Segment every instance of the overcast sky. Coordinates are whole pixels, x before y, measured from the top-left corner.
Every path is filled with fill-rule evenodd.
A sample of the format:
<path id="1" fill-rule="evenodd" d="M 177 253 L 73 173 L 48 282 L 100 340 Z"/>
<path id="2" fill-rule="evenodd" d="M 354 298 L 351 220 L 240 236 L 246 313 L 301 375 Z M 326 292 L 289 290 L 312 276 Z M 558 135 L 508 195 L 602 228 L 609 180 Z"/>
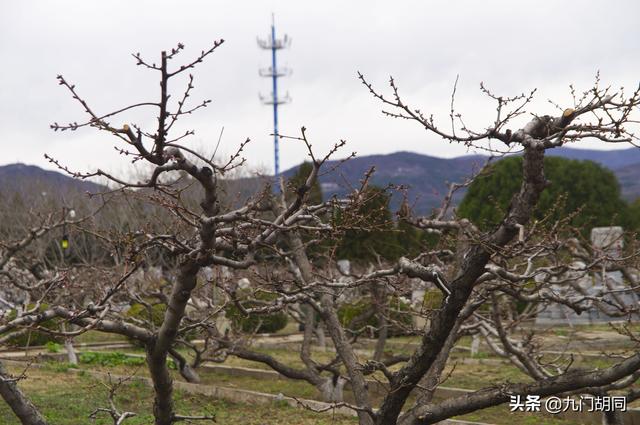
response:
<path id="1" fill-rule="evenodd" d="M 440 118 L 446 126 L 451 90 L 458 73 L 457 105 L 470 125 L 482 130 L 491 122 L 495 106 L 484 99 L 478 89 L 481 81 L 500 95 L 512 95 L 538 87 L 536 114 L 553 113 L 547 99 L 569 106 L 569 82 L 583 90 L 588 89 L 598 69 L 604 82 L 634 89 L 640 79 L 640 2 L 634 1 L 334 1 L 181 1 L 1 0 L 0 5 L 0 122 L 1 164 L 20 162 L 52 168 L 42 157 L 45 152 L 82 172 L 98 167 L 114 170 L 126 169 L 128 163 L 112 148 L 118 140 L 89 128 L 75 132 L 53 133 L 48 124 L 84 120 L 83 111 L 56 81 L 56 74 L 63 74 L 100 115 L 138 101 L 158 101 L 158 78 L 154 73 L 136 66 L 130 53 L 139 52 L 150 61 L 158 61 L 160 51 L 184 42 L 186 49 L 173 63 L 189 60 L 221 37 L 226 42 L 195 71 L 195 89 L 191 100 L 213 99 L 211 106 L 182 121 L 180 129 L 196 129 L 191 145 L 211 152 L 224 126 L 221 152 L 228 156 L 244 138 L 252 138 L 245 155 L 252 166 L 272 170 L 272 110 L 259 102 L 258 93 L 270 93 L 270 81 L 258 76 L 258 68 L 270 65 L 270 55 L 257 47 L 256 36 L 267 36 L 273 11 L 279 35 L 287 33 L 293 40 L 290 48 L 279 53 L 279 62 L 294 69 L 291 76 L 280 80 L 280 86 L 291 94 L 292 103 L 281 107 L 281 134 L 297 135 L 301 126 L 306 126 L 315 149 L 322 153 L 341 138 L 349 142 L 341 157 L 355 150 L 360 155 L 407 150 L 435 156 L 450 157 L 471 153 L 466 148 L 443 142 L 423 131 L 416 123 L 402 122 L 381 116 L 380 106 L 357 80 L 355 72 L 360 71 L 381 90 L 386 90 L 388 77 L 393 74 L 406 101 Z M 280 152 L 283 170 L 304 160 L 306 150 L 296 141 L 283 141 Z M 156 112 L 149 109 L 117 118 L 113 123 L 137 122 L 151 127 Z M 184 81 L 176 81 L 171 89 L 177 98 Z M 584 143 L 580 147 L 603 148 L 607 146 Z"/>

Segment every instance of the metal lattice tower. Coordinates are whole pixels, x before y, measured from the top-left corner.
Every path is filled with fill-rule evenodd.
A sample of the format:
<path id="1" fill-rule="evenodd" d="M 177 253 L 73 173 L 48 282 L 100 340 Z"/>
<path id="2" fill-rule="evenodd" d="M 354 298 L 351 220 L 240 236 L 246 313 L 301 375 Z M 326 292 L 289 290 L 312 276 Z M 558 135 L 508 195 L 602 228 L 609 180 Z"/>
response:
<path id="1" fill-rule="evenodd" d="M 292 71 L 285 67 L 277 68 L 276 51 L 290 46 L 291 39 L 286 35 L 281 39 L 276 38 L 275 24 L 272 14 L 271 36 L 263 40 L 258 37 L 258 45 L 263 49 L 271 51 L 271 55 L 272 63 L 270 67 L 260 69 L 259 74 L 263 77 L 270 77 L 272 80 L 272 91 L 270 96 L 264 96 L 260 95 L 260 98 L 264 104 L 273 105 L 274 137 L 274 173 L 276 181 L 276 187 L 280 187 L 277 182 L 280 174 L 279 163 L 279 145 L 278 122 L 278 105 L 290 102 L 290 98 L 288 92 L 282 99 L 278 95 L 278 78 L 290 75 Z"/>

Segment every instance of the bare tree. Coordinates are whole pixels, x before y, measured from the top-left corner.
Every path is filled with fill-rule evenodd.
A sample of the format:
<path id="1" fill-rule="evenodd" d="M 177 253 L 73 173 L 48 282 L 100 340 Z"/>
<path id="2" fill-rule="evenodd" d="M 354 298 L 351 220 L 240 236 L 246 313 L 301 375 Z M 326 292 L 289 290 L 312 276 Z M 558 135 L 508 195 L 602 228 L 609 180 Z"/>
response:
<path id="1" fill-rule="evenodd" d="M 640 354 L 634 353 L 601 370 L 578 369 L 561 359 L 552 364 L 543 362 L 535 345 L 517 326 L 536 312 L 514 313 L 513 300 L 566 305 L 578 312 L 597 307 L 614 316 L 626 317 L 637 313 L 637 306 L 617 301 L 615 288 L 608 291 L 609 298 L 573 297 L 555 293 L 552 286 L 575 281 L 565 273 L 591 273 L 597 270 L 622 270 L 631 290 L 637 287 L 637 251 L 615 259 L 568 235 L 564 220 L 546 227 L 529 219 L 546 185 L 543 160 L 546 150 L 589 137 L 611 142 L 633 142 L 631 130 L 640 101 L 638 91 L 629 96 L 599 87 L 599 81 L 556 116 L 536 116 L 522 128 L 508 129 L 530 104 L 533 94 L 505 98 L 481 88 L 498 105 L 495 121 L 482 131 L 469 130 L 451 102 L 451 131 L 443 131 L 431 117 L 405 103 L 392 79 L 390 96 L 379 94 L 361 74 L 359 79 L 384 106 L 387 116 L 409 120 L 447 141 L 483 147 L 484 142 L 495 141 L 523 152 L 523 181 L 499 225 L 487 232 L 451 211 L 452 192 L 467 184 L 453 185 L 440 210 L 430 217 L 415 217 L 405 210 L 400 219 L 438 237 L 438 243 L 412 258 L 403 256 L 394 262 L 379 261 L 368 270 L 343 276 L 336 268 L 335 242 L 349 225 L 367 229 L 366 216 L 347 224 L 334 220 L 336 214 L 354 212 L 365 196 L 371 173 L 365 175 L 361 186 L 349 198 L 310 205 L 308 195 L 328 159 L 346 143 L 340 140 L 326 155 L 316 156 L 304 127 L 295 139 L 307 146 L 312 167 L 307 179 L 286 198 L 283 181 L 278 191 L 269 186 L 238 206 L 220 203 L 223 176 L 243 164 L 241 142 L 238 152 L 225 161 L 197 152 L 185 143 L 192 131 L 173 135 L 175 121 L 208 105 L 208 100 L 193 105 L 189 103 L 194 77 L 186 74 L 223 44 L 221 40 L 186 64 L 173 68 L 168 65 L 184 50 L 182 45 L 161 54 L 159 65 L 134 54 L 137 64 L 160 75 L 160 99 L 127 106 L 105 114 L 96 113 L 67 79 L 57 78 L 89 116 L 86 121 L 51 125 L 54 130 L 78 130 L 88 126 L 111 133 L 119 140 L 118 150 L 126 157 L 149 165 L 149 174 L 135 181 L 100 170 L 83 174 L 70 170 L 58 159 L 50 158 L 60 169 L 81 180 L 99 176 L 111 181 L 110 194 L 122 193 L 151 207 L 144 212 L 162 217 L 158 223 L 139 223 L 119 231 L 84 222 L 73 223 L 82 231 L 93 235 L 118 258 L 110 265 L 88 269 L 51 267 L 44 280 L 7 271 L 7 262 L 41 230 L 6 248 L 0 270 L 10 283 L 29 293 L 36 305 L 0 322 L 2 339 L 24 329 L 42 329 L 41 323 L 54 317 L 75 326 L 71 331 L 47 331 L 70 337 L 91 330 L 125 335 L 145 346 L 147 366 L 153 382 L 155 424 L 168 425 L 183 419 L 212 419 L 176 413 L 172 399 L 173 379 L 166 362 L 174 357 L 185 380 L 198 381 L 194 366 L 231 355 L 266 364 L 288 378 L 305 380 L 318 388 L 325 400 L 353 408 L 362 424 L 428 424 L 509 401 L 512 395 L 600 394 L 631 387 L 640 369 Z M 445 368 L 452 349 L 462 334 L 480 334 L 495 353 L 509 359 L 534 381 L 504 384 L 434 403 L 433 394 L 446 377 Z M 298 368 L 251 348 L 250 336 L 222 331 L 219 316 L 230 305 L 244 314 L 257 316 L 285 310 L 306 324 L 299 355 L 304 366 Z M 389 295 L 405 296 L 410 278 L 440 291 L 440 304 L 408 313 L 426 319 L 426 326 L 407 330 L 418 335 L 418 348 L 410 355 L 383 357 L 385 335 L 394 320 L 388 307 Z M 347 294 L 359 291 L 373 291 L 381 338 L 370 359 L 356 350 L 358 337 L 339 318 L 339 308 Z M 132 277 L 146 260 L 162 258 L 173 265 L 176 275 L 158 282 L 137 283 Z M 26 425 L 43 420 L 14 385 L 0 393 Z M 138 107 L 157 110 L 157 125 L 151 131 L 133 123 L 117 126 L 109 121 Z M 123 316 L 121 305 L 142 304 L 151 314 L 155 305 L 164 305 L 161 324 Z M 330 362 L 315 360 L 312 346 L 325 329 L 336 354 Z M 385 395 L 380 403 L 376 403 L 367 376 L 384 379 Z M 243 273 L 250 273 L 256 283 L 248 295 L 239 293 L 236 280 Z M 182 78 L 187 87 L 176 103 L 170 102 L 170 84 Z M 199 275 L 207 267 L 232 271 L 206 280 Z M 101 410 L 121 422 L 128 416 L 112 405 Z M 189 346 L 196 355 L 192 365 L 177 349 Z M 343 388 L 348 381 L 355 403 L 344 403 Z M 204 347 L 188 341 L 192 331 L 205 337 Z M 82 299 L 69 296 L 69 285 L 85 289 Z M 313 248 L 324 247 L 319 258 L 314 258 Z M 261 291 L 272 295 L 267 301 L 257 296 Z M 411 394 L 417 395 L 413 405 L 406 405 Z M 631 388 L 629 400 L 637 393 Z"/>
<path id="2" fill-rule="evenodd" d="M 281 253 L 296 265 L 290 287 L 270 289 L 281 294 L 282 303 L 293 294 L 305 294 L 327 329 L 336 351 L 336 359 L 328 364 L 318 364 L 309 358 L 310 333 L 306 331 L 300 354 L 306 367 L 296 372 L 268 355 L 253 353 L 221 337 L 219 341 L 229 354 L 266 363 L 289 378 L 304 379 L 321 388 L 316 374 L 327 371 L 340 372 L 335 367 L 341 363 L 352 388 L 355 404 L 351 406 L 358 414 L 361 424 L 426 424 L 507 402 L 512 395 L 601 394 L 633 385 L 640 363 L 637 352 L 605 370 L 574 368 L 568 353 L 552 362 L 544 360 L 529 334 L 518 329 L 519 324 L 535 315 L 538 310 L 530 308 L 522 314 L 514 314 L 512 302 L 525 300 L 542 307 L 557 303 L 579 312 L 597 308 L 614 317 L 629 318 L 638 313 L 638 305 L 625 303 L 615 297 L 616 292 L 636 291 L 638 251 L 633 250 L 622 258 L 613 258 L 574 238 L 565 218 L 557 223 L 530 223 L 531 214 L 548 181 L 544 178 L 544 151 L 584 138 L 596 138 L 609 142 L 634 142 L 631 130 L 640 100 L 636 91 L 629 97 L 600 88 L 598 79 L 594 88 L 578 96 L 574 94 L 575 104 L 555 116 L 537 116 L 517 131 L 507 128 L 514 118 L 524 114 L 534 93 L 508 98 L 496 96 L 483 86 L 482 91 L 497 103 L 497 118 L 486 130 L 474 131 L 465 126 L 461 116 L 455 112 L 452 96 L 451 133 L 441 130 L 432 118 L 404 103 L 391 79 L 391 99 L 381 95 L 360 75 L 362 82 L 385 107 L 385 115 L 413 121 L 446 140 L 475 146 L 484 141 L 498 140 L 511 149 L 518 147 L 523 153 L 523 182 L 499 225 L 490 231 L 482 232 L 472 223 L 448 213 L 452 192 L 446 196 L 441 209 L 433 217 L 402 217 L 417 228 L 440 236 L 440 247 L 422 253 L 414 259 L 402 257 L 397 262 L 354 277 L 348 282 L 340 282 L 330 268 L 314 265 L 298 232 L 286 233 L 287 249 Z M 371 285 L 383 285 L 392 293 L 402 293 L 403 278 L 417 279 L 442 291 L 442 304 L 425 312 L 413 312 L 428 318 L 426 328 L 416 330 L 420 337 L 419 347 L 409 356 L 398 356 L 382 362 L 376 356 L 368 361 L 355 353 L 354 342 L 337 316 L 338 300 L 347 291 Z M 467 334 L 481 334 L 495 353 L 510 360 L 527 375 L 534 379 L 534 383 L 507 383 L 436 403 L 432 402 L 435 390 L 446 377 L 443 373 L 452 348 L 461 336 Z M 622 270 L 627 281 L 627 289 L 608 290 L 596 297 L 585 294 L 579 297 L 558 294 L 553 285 L 575 285 L 575 277 L 562 277 L 569 272 L 582 275 L 603 269 Z M 379 370 L 386 379 L 387 394 L 379 405 L 375 406 L 364 376 Z M 418 394 L 414 406 L 405 406 L 412 393 Z M 335 391 L 327 391 L 324 399 L 335 397 Z M 401 362 L 400 369 L 392 370 L 390 366 Z M 451 186 L 453 192 L 467 183 Z M 340 381 L 334 376 L 331 382 L 337 385 Z M 321 162 L 313 160 L 315 167 L 320 168 Z M 304 131 L 301 139 L 308 144 Z M 636 398 L 633 390 L 628 399 Z"/>
<path id="3" fill-rule="evenodd" d="M 159 73 L 161 93 L 158 102 L 144 102 L 122 108 L 108 114 L 97 114 L 79 94 L 75 86 L 59 75 L 58 80 L 80 104 L 89 118 L 83 123 L 53 124 L 52 129 L 61 131 L 92 127 L 112 133 L 125 145 L 118 150 L 124 155 L 151 165 L 150 175 L 138 182 L 126 180 L 101 170 L 89 173 L 72 172 L 57 159 L 46 157 L 62 170 L 77 178 L 103 177 L 113 183 L 110 193 L 123 192 L 149 200 L 168 211 L 172 221 L 159 231 L 151 226 L 142 226 L 118 237 L 103 231 L 93 233 L 108 245 L 118 248 L 124 261 L 109 270 L 93 269 L 99 275 L 101 284 L 81 300 L 52 298 L 53 288 L 37 291 L 44 283 L 26 287 L 16 278 L 12 282 L 39 297 L 35 307 L 23 312 L 0 326 L 0 333 L 6 334 L 25 327 L 32 327 L 45 331 L 39 324 L 55 317 L 76 326 L 76 330 L 56 333 L 68 337 L 92 330 L 121 334 L 141 342 L 145 346 L 147 362 L 155 391 L 154 412 L 156 423 L 167 425 L 187 418 L 194 421 L 197 417 L 180 415 L 175 412 L 172 398 L 173 380 L 167 365 L 168 356 L 176 359 L 182 375 L 189 380 L 197 380 L 197 376 L 177 350 L 175 345 L 185 342 L 185 335 L 194 330 L 215 330 L 215 316 L 222 309 L 205 298 L 206 288 L 198 287 L 198 274 L 205 267 L 227 267 L 233 269 L 245 269 L 257 263 L 261 251 L 275 249 L 281 235 L 302 226 L 320 229 L 325 227 L 316 216 L 331 207 L 331 202 L 311 208 L 304 203 L 305 191 L 300 191 L 291 205 L 274 214 L 264 214 L 266 200 L 271 196 L 269 187 L 238 208 L 224 211 L 220 207 L 218 178 L 244 163 L 241 153 L 246 142 L 241 143 L 238 152 L 224 162 L 202 155 L 183 144 L 183 140 L 194 132 L 188 131 L 172 138 L 171 131 L 177 120 L 207 106 L 208 100 L 192 106 L 187 105 L 194 81 L 192 74 L 187 77 L 185 91 L 175 105 L 170 102 L 169 82 L 181 76 L 201 62 L 222 44 L 222 39 L 193 60 L 172 70 L 168 64 L 184 49 L 181 44 L 169 52 L 162 52 L 160 64 L 148 63 L 138 54 L 133 54 L 138 65 Z M 159 249 L 176 260 L 176 278 L 159 288 L 136 288 L 130 278 L 140 266 L 144 254 Z M 157 328 L 151 323 L 124 321 L 118 306 L 123 301 L 136 301 L 152 307 L 146 295 L 166 305 L 162 323 Z M 153 107 L 158 109 L 157 129 L 148 132 L 134 124 L 114 127 L 106 120 L 140 107 Z M 53 273 L 62 288 L 68 283 L 87 286 L 86 276 Z M 192 202 L 193 197 L 184 196 L 186 189 L 197 186 L 199 202 Z M 195 317 L 188 317 L 186 310 L 190 304 L 198 308 Z M 286 303 L 302 299 L 302 295 L 287 297 Z M 317 168 L 309 178 L 312 182 L 317 176 Z M 43 311 L 39 306 L 45 303 L 50 306 Z"/>

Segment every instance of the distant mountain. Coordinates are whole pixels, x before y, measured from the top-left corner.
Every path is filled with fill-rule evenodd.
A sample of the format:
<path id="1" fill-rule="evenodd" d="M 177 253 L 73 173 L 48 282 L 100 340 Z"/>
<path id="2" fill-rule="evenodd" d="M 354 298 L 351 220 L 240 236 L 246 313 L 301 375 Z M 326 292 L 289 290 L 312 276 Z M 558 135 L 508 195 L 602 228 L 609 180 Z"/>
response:
<path id="1" fill-rule="evenodd" d="M 640 197 L 640 163 L 636 163 L 615 169 L 614 172 L 616 175 L 621 186 L 623 197 L 628 200 L 633 200 Z"/>
<path id="2" fill-rule="evenodd" d="M 450 159 L 440 158 L 408 152 L 398 152 L 386 155 L 373 155 L 357 157 L 342 163 L 338 160 L 326 162 L 320 180 L 325 198 L 333 195 L 344 196 L 360 186 L 360 182 L 371 167 L 376 167 L 370 183 L 384 187 L 390 184 L 406 187 L 409 200 L 415 213 L 426 214 L 439 206 L 448 189 L 448 183 L 453 182 L 460 183 L 483 165 L 487 157 L 479 155 L 464 156 Z M 102 186 L 91 182 L 74 179 L 61 173 L 23 164 L 0 165 L 0 192 L 17 191 L 24 197 L 27 195 L 40 196 L 45 193 L 55 196 L 62 196 L 87 192 L 99 192 L 106 189 Z M 613 151 L 604 151 L 568 148 L 563 148 L 548 150 L 549 155 L 582 160 L 592 160 L 612 170 L 616 175 L 621 185 L 623 196 L 630 201 L 640 196 L 640 149 L 635 148 Z M 256 177 L 227 181 L 221 186 L 228 197 L 240 202 L 259 190 L 263 185 L 265 178 Z M 392 200 L 392 210 L 396 211 L 402 200 L 401 191 L 395 191 Z M 297 166 L 283 172 L 285 177 L 290 177 L 295 173 Z M 457 204 L 462 198 L 464 192 L 460 190 L 452 201 Z"/>
<path id="3" fill-rule="evenodd" d="M 328 161 L 323 167 L 324 171 L 332 171 L 320 176 L 320 183 L 325 197 L 334 195 L 343 196 L 360 186 L 360 182 L 371 167 L 376 167 L 370 183 L 382 187 L 391 184 L 408 187 L 409 201 L 416 212 L 425 213 L 438 206 L 448 190 L 448 183 L 453 182 L 461 182 L 475 170 L 479 169 L 487 158 L 482 156 L 467 156 L 450 159 L 439 158 L 408 152 L 399 152 L 386 155 L 375 155 L 352 158 L 342 164 L 338 161 Z M 402 194 L 394 190 L 391 205 L 392 210 L 397 210 L 402 200 Z M 295 173 L 297 166 L 284 172 L 285 177 L 289 177 Z"/>
<path id="4" fill-rule="evenodd" d="M 360 182 L 369 168 L 374 165 L 376 171 L 370 183 L 383 187 L 390 184 L 406 186 L 409 200 L 415 213 L 424 214 L 439 206 L 448 189 L 448 183 L 453 182 L 460 183 L 483 165 L 487 157 L 482 155 L 466 156 L 450 159 L 440 158 L 408 152 L 399 152 L 386 155 L 375 155 L 356 157 L 339 165 L 340 161 L 329 161 L 322 168 L 327 173 L 319 177 L 325 198 L 332 195 L 343 196 L 359 186 Z M 619 179 L 624 197 L 629 200 L 640 197 L 640 149 L 633 148 L 615 151 L 604 151 L 568 148 L 549 149 L 548 154 L 573 159 L 594 161 L 612 170 Z M 402 195 L 396 191 L 392 197 L 391 208 L 396 211 L 402 200 Z M 464 191 L 459 191 L 452 201 L 458 203 L 464 195 Z M 282 173 L 287 177 L 294 175 L 297 166 Z"/>
<path id="5" fill-rule="evenodd" d="M 36 166 L 18 163 L 2 166 L 0 166 L 0 193 L 18 192 L 25 199 L 44 196 L 61 197 L 68 195 L 75 195 L 85 192 L 98 192 L 104 190 L 104 186 L 88 181 L 75 179 L 71 177 L 55 171 L 45 170 Z"/>
<path id="6" fill-rule="evenodd" d="M 621 168 L 633 165 L 640 166 L 640 149 L 636 148 L 606 151 L 562 147 L 553 149 L 547 150 L 546 154 L 552 156 L 559 156 L 571 159 L 582 160 L 589 160 L 600 164 L 614 171 Z"/>

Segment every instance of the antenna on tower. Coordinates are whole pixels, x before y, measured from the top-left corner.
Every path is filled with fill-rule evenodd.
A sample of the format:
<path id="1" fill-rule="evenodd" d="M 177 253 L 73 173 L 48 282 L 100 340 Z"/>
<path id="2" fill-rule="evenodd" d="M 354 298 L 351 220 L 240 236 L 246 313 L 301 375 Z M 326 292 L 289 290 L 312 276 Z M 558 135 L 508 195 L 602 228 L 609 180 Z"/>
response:
<path id="1" fill-rule="evenodd" d="M 291 40 L 286 34 L 280 39 L 276 38 L 276 33 L 273 13 L 272 15 L 271 35 L 264 39 L 257 38 L 258 46 L 265 50 L 270 50 L 272 62 L 270 67 L 260 69 L 258 74 L 262 77 L 268 77 L 272 79 L 272 93 L 268 96 L 259 95 L 261 101 L 265 104 L 273 106 L 274 136 L 274 174 L 276 181 L 276 190 L 279 190 L 279 186 L 278 181 L 280 173 L 279 166 L 279 144 L 278 121 L 278 105 L 291 102 L 288 91 L 284 97 L 279 97 L 278 92 L 278 78 L 291 75 L 291 69 L 284 67 L 277 68 L 276 51 L 290 46 Z"/>

